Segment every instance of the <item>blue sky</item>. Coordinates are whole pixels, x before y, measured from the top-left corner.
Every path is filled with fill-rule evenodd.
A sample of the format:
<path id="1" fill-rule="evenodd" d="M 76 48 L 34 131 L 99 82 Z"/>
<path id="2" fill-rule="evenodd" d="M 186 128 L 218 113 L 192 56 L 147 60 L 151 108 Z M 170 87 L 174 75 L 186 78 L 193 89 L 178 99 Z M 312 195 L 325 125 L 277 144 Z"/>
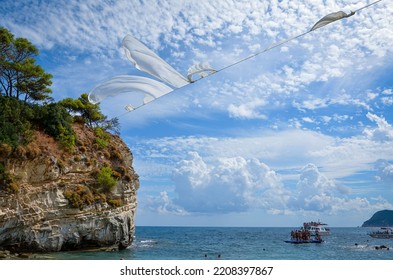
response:
<path id="1" fill-rule="evenodd" d="M 382 1 L 357 13 L 353 16 L 331 24 L 265 53 L 173 92 L 131 113 L 124 110 L 129 95 L 125 94 L 101 102 L 102 111 L 110 117 L 120 116 L 122 137 L 132 150 L 134 157 L 133 165 L 140 177 L 141 186 L 138 193 L 137 225 L 222 226 L 297 226 L 304 221 L 321 219 L 333 226 L 358 226 L 378 210 L 393 209 L 393 116 L 392 112 L 393 100 L 393 4 L 389 1 Z M 348 13 L 374 1 L 305 0 L 259 1 L 152 1 L 99 1 L 95 0 L 77 1 L 17 1 L 3 0 L 0 6 L 0 26 L 6 27 L 18 37 L 26 37 L 40 49 L 38 61 L 53 77 L 53 97 L 58 100 L 68 97 L 75 98 L 117 75 L 144 75 L 127 60 L 121 47 L 121 40 L 129 33 L 154 51 L 185 76 L 192 64 L 207 62 L 216 69 L 220 69 L 279 42 L 307 31 L 324 15 L 341 10 Z"/>

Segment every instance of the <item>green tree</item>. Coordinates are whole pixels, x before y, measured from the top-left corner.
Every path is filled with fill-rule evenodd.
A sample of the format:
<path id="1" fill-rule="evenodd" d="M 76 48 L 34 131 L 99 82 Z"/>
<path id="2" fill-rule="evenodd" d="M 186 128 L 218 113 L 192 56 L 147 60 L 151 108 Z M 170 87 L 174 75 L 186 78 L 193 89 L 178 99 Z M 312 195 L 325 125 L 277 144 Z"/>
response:
<path id="1" fill-rule="evenodd" d="M 34 115 L 34 111 L 32 107 L 24 102 L 11 97 L 0 96 L 0 143 L 6 143 L 10 145 L 14 148 L 21 144 L 26 144 L 31 140 L 32 132 L 32 125 L 31 120 Z"/>
<path id="2" fill-rule="evenodd" d="M 42 67 L 36 64 L 35 58 L 38 54 L 38 49 L 30 42 L 24 38 L 14 38 L 13 34 L 8 30 L 0 26 L 0 94 L 3 96 L 14 97 L 21 100 L 40 101 L 51 99 L 49 94 L 53 93 L 49 87 L 52 83 L 52 76 L 44 71 Z"/>
<path id="3" fill-rule="evenodd" d="M 76 115 L 76 119 L 80 118 L 86 125 L 92 128 L 97 127 L 100 122 L 106 118 L 101 112 L 98 104 L 94 104 L 89 102 L 88 98 L 88 94 L 84 93 L 77 99 L 67 98 L 60 101 L 60 104 L 66 108 L 70 112 Z"/>
<path id="4" fill-rule="evenodd" d="M 99 104 L 94 104 L 88 101 L 88 93 L 84 93 L 77 99 L 67 98 L 60 101 L 59 103 L 66 108 L 69 112 L 73 114 L 76 121 L 80 121 L 84 123 L 91 128 L 101 128 L 105 130 L 109 130 L 115 132 L 113 133 L 119 134 L 119 128 L 120 126 L 117 118 L 115 118 L 108 120 L 106 116 L 102 114 L 100 109 Z"/>

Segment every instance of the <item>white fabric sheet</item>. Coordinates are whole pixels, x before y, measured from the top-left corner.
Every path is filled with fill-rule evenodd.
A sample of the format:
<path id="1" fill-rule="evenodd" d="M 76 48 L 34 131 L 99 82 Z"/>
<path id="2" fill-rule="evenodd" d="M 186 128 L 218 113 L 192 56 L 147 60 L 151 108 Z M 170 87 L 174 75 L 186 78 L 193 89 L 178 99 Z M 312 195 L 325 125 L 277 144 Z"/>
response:
<path id="1" fill-rule="evenodd" d="M 144 95 L 143 103 L 147 103 L 163 95 L 173 91 L 173 89 L 166 85 L 158 81 L 149 78 L 138 76 L 120 75 L 122 76 L 117 76 L 105 82 L 100 84 L 91 91 L 88 96 L 90 102 L 95 104 L 100 102 L 108 97 L 113 97 L 119 95 L 117 94 L 126 93 L 131 94 L 137 92 L 145 94 Z"/>
<path id="2" fill-rule="evenodd" d="M 122 46 L 125 50 L 126 55 L 129 60 L 134 64 L 136 68 L 149 74 L 177 88 L 187 85 L 189 83 L 187 79 L 152 51 L 149 49 L 142 43 L 133 37 L 128 35 L 123 39 Z"/>
<path id="3" fill-rule="evenodd" d="M 216 72 L 216 70 L 211 67 L 208 63 L 200 63 L 192 66 L 188 69 L 187 78 L 191 83 L 193 81 L 192 76 L 198 74 L 199 74 L 201 78 L 203 78 L 211 74 Z"/>
<path id="4" fill-rule="evenodd" d="M 312 27 L 310 31 L 313 31 L 324 26 L 333 22 L 344 18 L 349 17 L 355 14 L 356 13 L 352 12 L 349 14 L 344 13 L 346 12 L 340 11 L 339 12 L 335 12 L 327 15 L 321 19 Z"/>

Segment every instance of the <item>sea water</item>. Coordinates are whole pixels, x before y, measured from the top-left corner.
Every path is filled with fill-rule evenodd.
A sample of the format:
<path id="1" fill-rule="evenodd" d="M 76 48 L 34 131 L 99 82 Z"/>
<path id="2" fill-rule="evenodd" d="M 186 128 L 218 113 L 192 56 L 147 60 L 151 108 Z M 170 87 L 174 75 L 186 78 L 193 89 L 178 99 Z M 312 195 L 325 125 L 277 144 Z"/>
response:
<path id="1" fill-rule="evenodd" d="M 148 227 L 136 226 L 135 239 L 132 246 L 125 250 L 114 252 L 62 252 L 45 255 L 45 257 L 55 259 L 94 260 L 117 260 L 121 259 L 136 260 L 190 260 L 213 259 L 238 260 L 389 260 L 393 259 L 393 239 L 376 239 L 369 237 L 366 233 L 371 229 L 363 228 L 331 228 L 331 235 L 323 237 L 325 242 L 318 244 L 289 244 L 284 241 L 290 239 L 290 233 L 293 228 L 273 228 L 269 227 L 255 228 L 249 227 L 245 228 L 227 227 Z M 376 246 L 386 245 L 390 249 L 377 250 Z"/>

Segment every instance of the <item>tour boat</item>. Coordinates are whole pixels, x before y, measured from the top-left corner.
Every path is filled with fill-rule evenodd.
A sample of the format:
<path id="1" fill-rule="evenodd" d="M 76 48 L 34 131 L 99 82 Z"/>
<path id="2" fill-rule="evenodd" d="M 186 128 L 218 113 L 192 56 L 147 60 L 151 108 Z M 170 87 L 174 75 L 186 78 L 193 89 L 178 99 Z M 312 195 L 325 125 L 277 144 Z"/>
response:
<path id="1" fill-rule="evenodd" d="M 302 229 L 309 231 L 311 235 L 316 235 L 317 232 L 320 236 L 326 236 L 330 235 L 330 229 L 326 227 L 328 225 L 324 223 L 322 223 L 318 221 L 319 222 L 307 222 L 303 223 L 303 225 Z"/>
<path id="2" fill-rule="evenodd" d="M 392 228 L 385 227 L 381 227 L 379 230 L 370 232 L 368 235 L 374 238 L 385 239 L 393 238 L 393 232 Z"/>
<path id="3" fill-rule="evenodd" d="M 286 243 L 300 244 L 307 243 L 322 243 L 323 241 L 321 237 L 318 233 L 317 231 L 315 235 L 312 235 L 310 231 L 307 230 L 302 228 L 303 229 L 297 230 L 292 230 L 291 233 L 291 239 L 289 240 L 285 240 Z"/>

